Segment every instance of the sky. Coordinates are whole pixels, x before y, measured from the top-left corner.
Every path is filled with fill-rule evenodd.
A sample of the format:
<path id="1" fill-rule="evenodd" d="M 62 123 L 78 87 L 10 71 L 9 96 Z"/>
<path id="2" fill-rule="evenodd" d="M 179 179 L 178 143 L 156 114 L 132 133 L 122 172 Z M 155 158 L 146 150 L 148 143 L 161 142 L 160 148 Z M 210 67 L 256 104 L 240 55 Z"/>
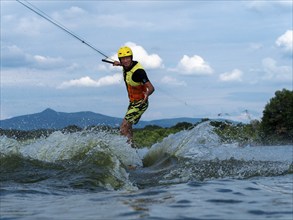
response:
<path id="1" fill-rule="evenodd" d="M 117 59 L 117 51 L 122 46 L 128 46 L 133 50 L 134 58 L 142 64 L 156 90 L 149 98 L 149 107 L 141 120 L 150 120 L 183 117 L 226 118 L 241 121 L 261 118 L 263 110 L 277 90 L 287 89 L 292 90 L 293 77 L 292 69 L 293 1 L 270 0 L 264 1 L 223 1 L 219 0 L 169 1 L 132 1 L 41 0 L 37 1 L 21 1 L 27 4 L 31 4 L 83 40 L 112 59 Z M 114 117 L 124 117 L 128 104 L 128 99 L 121 68 L 101 61 L 105 57 L 82 42 L 54 25 L 14 0 L 1 0 L 1 120 L 23 115 L 37 113 L 49 108 L 59 112 L 69 112 L 90 111 Z"/>

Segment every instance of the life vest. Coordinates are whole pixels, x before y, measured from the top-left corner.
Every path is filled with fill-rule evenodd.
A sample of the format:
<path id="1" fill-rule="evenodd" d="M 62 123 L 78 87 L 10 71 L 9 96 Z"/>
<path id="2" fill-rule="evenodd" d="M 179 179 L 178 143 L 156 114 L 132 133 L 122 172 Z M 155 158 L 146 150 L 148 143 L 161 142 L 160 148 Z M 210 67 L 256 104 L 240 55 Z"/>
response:
<path id="1" fill-rule="evenodd" d="M 140 63 L 137 63 L 133 68 L 125 73 L 124 78 L 127 87 L 128 95 L 130 102 L 133 102 L 138 101 L 144 99 L 144 92 L 146 92 L 146 86 L 141 82 L 136 82 L 132 80 L 132 77 L 136 70 L 140 69 L 144 69 L 143 68 Z"/>

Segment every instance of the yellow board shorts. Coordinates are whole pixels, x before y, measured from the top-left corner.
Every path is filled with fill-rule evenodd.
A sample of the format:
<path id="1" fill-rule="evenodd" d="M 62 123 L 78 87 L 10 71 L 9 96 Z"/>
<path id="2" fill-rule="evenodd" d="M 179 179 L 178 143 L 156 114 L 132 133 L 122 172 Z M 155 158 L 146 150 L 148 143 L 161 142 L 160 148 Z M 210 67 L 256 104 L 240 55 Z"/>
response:
<path id="1" fill-rule="evenodd" d="M 141 101 L 131 102 L 129 104 L 128 109 L 124 118 L 125 118 L 126 121 L 132 124 L 137 124 L 139 121 L 143 113 L 147 110 L 148 106 L 148 101 L 147 101 L 143 103 L 143 100 L 139 100 Z"/>

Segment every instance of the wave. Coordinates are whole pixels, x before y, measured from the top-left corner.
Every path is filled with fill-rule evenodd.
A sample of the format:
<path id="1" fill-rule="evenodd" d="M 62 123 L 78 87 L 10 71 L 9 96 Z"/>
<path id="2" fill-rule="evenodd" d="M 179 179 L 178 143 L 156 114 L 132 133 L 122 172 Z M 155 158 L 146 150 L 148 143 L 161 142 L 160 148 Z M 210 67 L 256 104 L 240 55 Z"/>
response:
<path id="1" fill-rule="evenodd" d="M 135 174 L 141 177 L 136 179 L 141 186 L 148 185 L 181 183 L 191 181 L 201 181 L 219 178 L 231 178 L 244 179 L 259 176 L 273 176 L 291 174 L 293 173 L 292 154 L 293 156 L 293 146 L 261 146 L 255 147 L 247 146 L 243 147 L 240 143 L 226 144 L 221 143 L 219 136 L 213 131 L 213 127 L 207 122 L 200 124 L 191 130 L 187 131 L 182 131 L 171 135 L 163 140 L 163 141 L 152 146 L 143 159 L 143 163 L 146 168 L 143 172 Z M 148 179 L 146 183 L 145 179 L 146 175 Z"/>
<path id="2" fill-rule="evenodd" d="M 45 138 L 20 142 L 13 139 L 2 136 L 0 140 L 1 144 L 0 152 L 1 154 L 1 181 L 14 181 L 24 183 L 30 182 L 47 181 L 51 183 L 60 182 L 56 184 L 72 187 L 91 188 L 101 187 L 107 189 L 133 188 L 132 184 L 129 180 L 126 169 L 129 164 L 141 166 L 142 162 L 137 153 L 130 145 L 126 143 L 126 139 L 114 133 L 103 131 L 87 131 L 65 134 L 58 131 Z"/>
<path id="3" fill-rule="evenodd" d="M 50 136 L 26 141 L 20 141 L 4 136 L 0 137 L 1 182 L 9 184 L 14 183 L 20 183 L 41 184 L 62 189 L 111 190 L 125 189 L 129 190 L 163 184 L 169 184 L 193 181 L 201 181 L 218 178 L 248 178 L 256 176 L 268 176 L 283 175 L 293 173 L 292 156 L 293 151 L 292 146 L 239 147 L 237 143 L 231 144 L 222 144 L 210 124 L 206 122 L 200 124 L 191 130 L 185 130 L 169 136 L 159 143 L 155 144 L 149 149 L 134 149 L 126 142 L 126 138 L 114 132 L 108 131 L 84 131 L 73 133 L 54 132 Z M 129 170 L 127 165 L 134 165 L 140 167 L 135 170 Z"/>

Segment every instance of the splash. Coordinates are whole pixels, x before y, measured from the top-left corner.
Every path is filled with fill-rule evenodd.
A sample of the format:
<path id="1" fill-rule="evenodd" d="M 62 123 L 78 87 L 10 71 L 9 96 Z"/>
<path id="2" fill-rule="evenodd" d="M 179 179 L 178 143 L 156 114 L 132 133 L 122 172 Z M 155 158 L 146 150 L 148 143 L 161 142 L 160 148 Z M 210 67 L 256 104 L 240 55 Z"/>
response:
<path id="1" fill-rule="evenodd" d="M 191 130 L 184 130 L 175 134 L 170 135 L 166 138 L 160 143 L 153 145 L 147 154 L 144 159 L 144 163 L 146 166 L 150 166 L 163 157 L 167 155 L 173 156 L 177 158 L 196 158 L 194 159 L 206 158 L 210 153 L 210 149 L 212 149 L 220 144 L 220 139 L 217 134 L 213 132 L 213 128 L 208 121 L 200 124 Z"/>
<path id="2" fill-rule="evenodd" d="M 126 139 L 115 132 L 90 130 L 73 133 L 54 132 L 47 137 L 21 142 L 4 136 L 0 137 L 1 180 L 10 184 L 15 182 L 53 185 L 59 188 L 78 188 L 89 190 L 125 190 L 131 190 L 163 184 L 171 184 L 192 181 L 202 181 L 221 178 L 236 178 L 240 179 L 258 176 L 268 176 L 285 175 L 293 172 L 292 158 L 293 146 L 277 146 L 239 147 L 239 143 L 223 144 L 217 134 L 213 131 L 213 127 L 208 122 L 204 122 L 190 130 L 185 130 L 169 136 L 159 143 L 154 144 L 150 149 L 145 149 L 136 150 L 126 143 Z M 128 170 L 127 165 L 137 165 L 142 168 L 134 170 Z"/>
<path id="3" fill-rule="evenodd" d="M 53 176 L 45 177 L 43 179 L 56 178 L 67 180 L 68 184 L 75 187 L 82 187 L 89 184 L 102 187 L 109 189 L 133 188 L 133 184 L 129 181 L 126 169 L 128 165 L 135 165 L 142 166 L 142 162 L 135 149 L 126 143 L 126 139 L 115 133 L 107 131 L 85 131 L 73 133 L 63 133 L 59 131 L 53 133 L 48 137 L 24 142 L 20 142 L 13 139 L 2 136 L 0 140 L 2 145 L 0 149 L 3 168 L 5 173 L 10 166 L 11 169 L 11 164 L 15 164 L 9 175 L 15 172 L 15 166 L 24 172 L 31 173 L 28 170 L 36 169 L 43 173 L 45 167 L 49 167 L 49 170 L 53 170 Z M 37 181 L 35 177 L 28 181 Z M 22 169 L 25 163 L 27 170 Z M 13 178 L 18 178 L 13 174 Z M 17 161 L 23 161 L 18 164 Z"/>
<path id="4" fill-rule="evenodd" d="M 227 178 L 233 178 L 244 179 L 259 176 L 271 176 L 284 175 L 292 172 L 292 162 L 293 146 L 279 146 L 239 147 L 239 143 L 227 144 L 222 144 L 217 134 L 213 131 L 213 127 L 208 122 L 204 122 L 192 129 L 193 130 L 183 131 L 173 134 L 166 138 L 160 143 L 154 144 L 143 159 L 144 164 L 149 172 L 145 172 L 144 176 L 148 173 L 149 180 L 155 184 L 169 184 L 186 182 L 191 181 L 203 181 L 208 179 Z M 140 184 L 145 185 L 141 180 Z"/>

